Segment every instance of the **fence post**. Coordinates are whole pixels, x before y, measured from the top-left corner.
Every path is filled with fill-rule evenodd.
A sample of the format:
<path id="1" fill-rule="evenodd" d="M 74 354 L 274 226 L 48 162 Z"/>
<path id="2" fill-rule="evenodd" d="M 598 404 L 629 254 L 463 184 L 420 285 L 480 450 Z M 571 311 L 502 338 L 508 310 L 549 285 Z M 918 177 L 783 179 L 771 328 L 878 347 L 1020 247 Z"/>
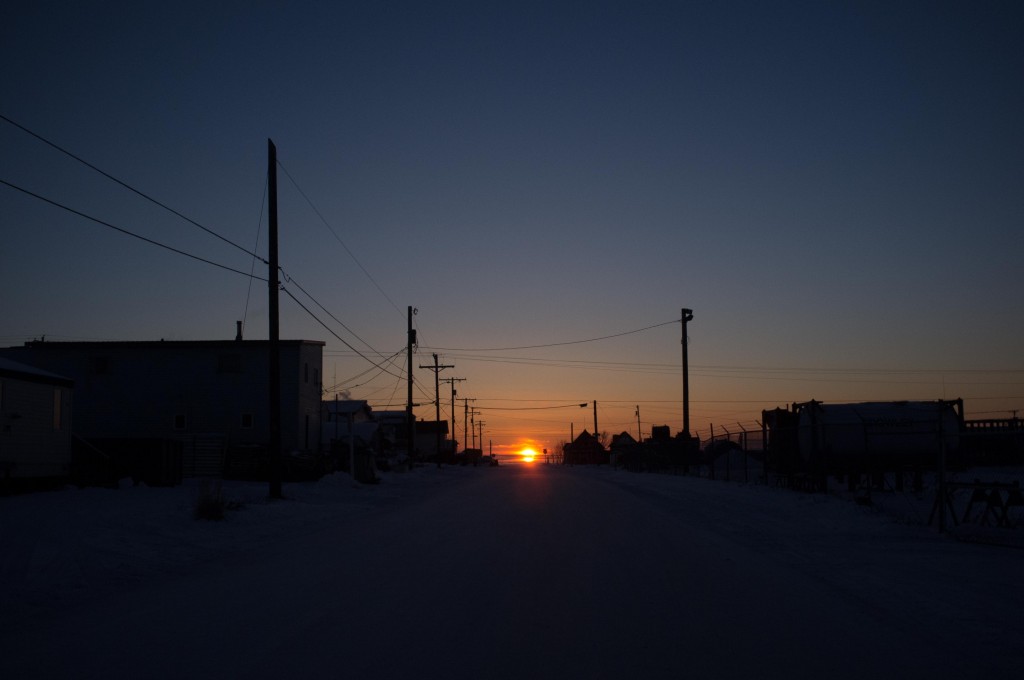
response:
<path id="1" fill-rule="evenodd" d="M 710 423 L 710 442 L 709 447 L 710 455 L 708 463 L 709 471 L 709 479 L 715 480 L 715 461 L 714 452 L 715 436 L 713 423 Z"/>
<path id="2" fill-rule="evenodd" d="M 938 421 L 939 450 L 937 478 L 938 476 L 937 491 L 938 497 L 936 503 L 939 510 L 939 530 L 940 534 L 944 534 L 946 530 L 945 522 L 946 516 L 946 485 L 945 481 L 946 449 L 942 414 L 940 409 Z"/>
<path id="3" fill-rule="evenodd" d="M 726 462 L 725 481 L 731 481 L 731 457 L 729 454 L 728 449 L 726 452 Z M 723 425 L 722 428 L 725 433 L 725 441 L 731 443 L 731 434 Z M 730 447 L 721 447 L 727 449 Z"/>
<path id="4" fill-rule="evenodd" d="M 747 432 L 741 423 L 737 422 L 737 424 L 742 431 L 741 438 L 743 454 L 743 461 L 744 483 L 749 483 L 748 466 L 748 455 L 747 451 L 748 443 L 748 439 Z"/>

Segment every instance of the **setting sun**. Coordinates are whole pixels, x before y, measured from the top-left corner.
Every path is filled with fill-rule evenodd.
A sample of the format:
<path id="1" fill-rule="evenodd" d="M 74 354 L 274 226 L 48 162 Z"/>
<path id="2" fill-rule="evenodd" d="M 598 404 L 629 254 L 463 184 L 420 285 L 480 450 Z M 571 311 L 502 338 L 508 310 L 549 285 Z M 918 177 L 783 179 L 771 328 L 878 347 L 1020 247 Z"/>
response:
<path id="1" fill-rule="evenodd" d="M 537 456 L 536 451 L 531 448 L 523 448 L 520 452 L 523 462 L 533 462 Z"/>

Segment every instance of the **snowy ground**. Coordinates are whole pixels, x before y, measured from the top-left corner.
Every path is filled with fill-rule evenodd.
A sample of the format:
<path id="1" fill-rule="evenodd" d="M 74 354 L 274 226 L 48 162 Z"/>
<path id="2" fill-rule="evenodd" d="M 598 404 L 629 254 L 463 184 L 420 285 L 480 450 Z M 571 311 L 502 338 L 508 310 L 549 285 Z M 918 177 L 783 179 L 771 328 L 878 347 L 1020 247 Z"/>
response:
<path id="1" fill-rule="evenodd" d="M 906 494 L 873 495 L 871 507 L 833 496 L 807 495 L 763 486 L 590 468 L 513 465 L 496 468 L 422 468 L 361 488 L 339 474 L 315 483 L 286 485 L 287 501 L 266 503 L 266 485 L 225 483 L 226 496 L 242 505 L 221 522 L 195 521 L 191 514 L 198 487 L 66 490 L 0 499 L 0 658 L 5 677 L 265 677 L 444 678 L 871 677 L 1015 677 L 1023 671 L 1024 550 L 956 541 L 925 526 L 929 499 Z"/>

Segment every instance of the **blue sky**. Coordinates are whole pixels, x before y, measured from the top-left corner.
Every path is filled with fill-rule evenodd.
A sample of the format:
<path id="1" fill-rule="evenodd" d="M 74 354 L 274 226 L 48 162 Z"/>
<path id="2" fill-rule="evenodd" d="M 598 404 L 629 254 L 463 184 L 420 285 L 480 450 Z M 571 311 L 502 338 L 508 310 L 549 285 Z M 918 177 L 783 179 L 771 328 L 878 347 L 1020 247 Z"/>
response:
<path id="1" fill-rule="evenodd" d="M 785 401 L 965 398 L 968 413 L 1001 418 L 1024 406 L 1022 267 L 1024 121 L 1024 10 L 1013 2 L 373 3 L 7 3 L 0 12 L 0 112 L 244 247 L 265 252 L 266 139 L 275 140 L 280 163 L 281 260 L 287 273 L 375 351 L 388 356 L 403 346 L 406 305 L 416 306 L 423 365 L 436 350 L 478 407 L 505 408 L 599 400 L 602 430 L 634 429 L 637 404 L 644 424 L 681 425 L 680 329 L 677 323 L 601 342 L 505 352 L 463 351 L 555 343 L 601 337 L 677 320 L 682 306 L 694 309 L 690 346 L 693 427 L 751 421 Z M 12 345 L 43 334 L 52 339 L 198 339 L 234 337 L 234 320 L 246 317 L 248 337 L 266 337 L 265 286 L 139 242 L 0 185 L 2 342 Z M 0 120 L 0 178 L 127 229 L 245 272 L 253 258 L 122 189 Z M 590 411 L 493 412 L 483 416 L 497 445 L 533 440 L 542 447 L 592 424 Z M 326 340 L 325 376 L 345 381 L 370 367 L 285 296 L 281 336 Z M 346 382 L 352 397 L 401 406 L 405 388 L 392 375 Z M 416 369 L 418 402 L 432 399 L 432 373 Z M 366 354 L 372 351 L 319 311 L 333 330 Z"/>

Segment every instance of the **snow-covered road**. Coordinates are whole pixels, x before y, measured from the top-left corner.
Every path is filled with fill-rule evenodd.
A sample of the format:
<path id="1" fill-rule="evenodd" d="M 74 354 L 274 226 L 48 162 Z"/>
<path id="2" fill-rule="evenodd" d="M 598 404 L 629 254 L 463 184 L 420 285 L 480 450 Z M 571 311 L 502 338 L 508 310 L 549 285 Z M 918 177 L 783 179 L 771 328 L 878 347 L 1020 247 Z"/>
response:
<path id="1" fill-rule="evenodd" d="M 601 468 L 564 468 L 520 465 L 491 469 L 421 469 L 404 477 L 400 494 L 382 484 L 357 504 L 311 505 L 306 517 L 284 502 L 259 509 L 288 514 L 291 523 L 272 533 L 230 520 L 201 529 L 224 534 L 226 548 L 168 570 L 146 570 L 97 597 L 79 597 L 2 619 L 0 649 L 6 677 L 677 678 L 681 677 L 906 678 L 1014 677 L 1024 669 L 1024 590 L 1020 586 L 1024 556 L 1020 550 L 963 544 L 831 498 L 691 478 L 632 474 Z"/>

